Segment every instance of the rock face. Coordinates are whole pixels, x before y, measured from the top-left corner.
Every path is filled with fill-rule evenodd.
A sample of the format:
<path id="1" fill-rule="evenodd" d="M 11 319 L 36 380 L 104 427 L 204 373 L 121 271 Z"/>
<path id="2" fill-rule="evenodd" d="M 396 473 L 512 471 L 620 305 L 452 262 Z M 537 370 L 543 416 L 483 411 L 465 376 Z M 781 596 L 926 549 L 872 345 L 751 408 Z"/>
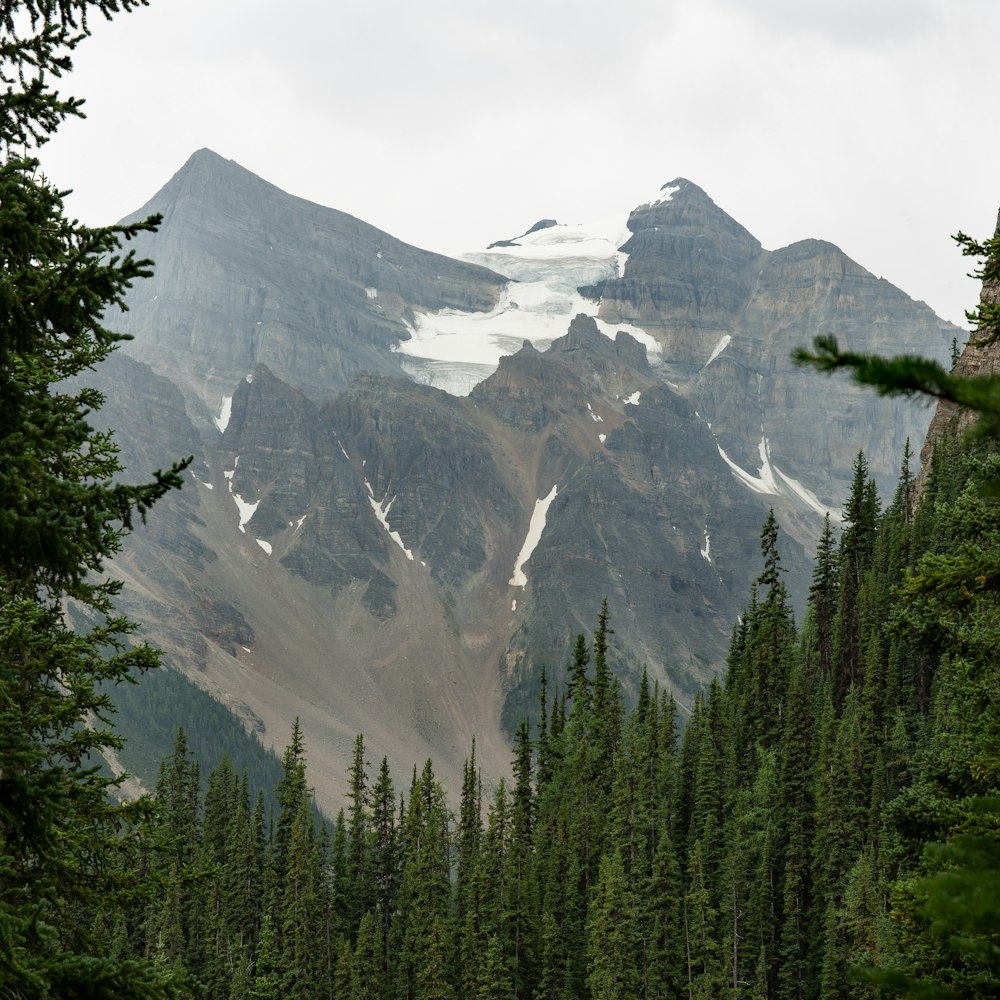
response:
<path id="1" fill-rule="evenodd" d="M 201 151 L 138 214 L 164 211 L 163 231 L 137 250 L 157 260 L 156 275 L 130 292 L 128 312 L 110 321 L 136 338 L 95 376 L 110 398 L 102 418 L 118 429 L 128 465 L 137 475 L 194 452 L 190 484 L 130 540 L 115 568 L 126 580 L 126 607 L 181 668 L 279 746 L 296 716 L 303 720 L 318 794 L 332 809 L 358 731 L 402 772 L 429 755 L 454 789 L 474 735 L 487 774 L 505 772 L 510 758 L 504 733 L 535 706 L 541 664 L 557 684 L 576 633 L 592 630 L 602 598 L 610 599 L 613 664 L 627 691 L 634 691 L 643 666 L 684 705 L 722 667 L 731 630 L 759 570 L 759 527 L 773 505 L 786 531 L 781 547 L 792 593 L 805 593 L 811 547 L 826 509 L 839 507 L 858 448 L 890 484 L 906 433 L 922 435 L 927 416 L 789 366 L 789 350 L 819 333 L 833 333 L 854 349 L 946 353 L 956 330 L 822 241 L 768 251 L 692 183 L 678 179 L 627 218 L 602 229 L 560 226 L 550 219 L 459 262 L 407 246 L 351 217 L 292 198 L 208 151 Z"/>
<path id="2" fill-rule="evenodd" d="M 170 371 L 216 415 L 235 383 L 261 363 L 316 399 L 333 395 L 362 370 L 401 373 L 390 347 L 408 338 L 414 310 L 484 311 L 493 308 L 505 281 L 487 270 L 414 248 L 346 214 L 292 197 L 210 150 L 200 150 L 131 220 L 162 213 L 161 233 L 135 239 L 135 252 L 158 261 L 154 278 L 137 284 L 129 295 L 129 312 L 110 318 L 117 328 L 136 337 L 131 353 L 161 371 Z"/>
<path id="3" fill-rule="evenodd" d="M 936 440 L 952 423 L 959 429 L 965 429 L 974 417 L 966 411 L 962 411 L 953 403 L 942 399 L 937 405 L 920 453 L 921 470 L 916 483 L 917 495 L 923 487 Z M 967 343 L 954 365 L 953 372 L 956 376 L 971 377 L 993 375 L 1000 370 L 1000 343 L 979 346 L 978 338 L 974 336 Z M 1000 306 L 1000 283 L 984 280 L 980 297 L 981 305 Z M 1000 213 L 998 213 L 997 225 L 994 232 L 1000 235 Z"/>
<path id="4" fill-rule="evenodd" d="M 749 472 L 762 466 L 762 440 L 771 463 L 797 482 L 805 483 L 824 505 L 836 508 L 858 448 L 865 448 L 871 470 L 885 493 L 891 490 L 905 440 L 921 438 L 927 417 L 911 404 L 883 400 L 859 390 L 846 379 L 830 379 L 790 365 L 791 350 L 829 332 L 853 350 L 883 354 L 910 353 L 944 359 L 953 338 L 966 333 L 936 317 L 929 308 L 856 264 L 829 242 L 809 239 L 769 253 L 696 185 L 680 177 L 663 188 L 670 197 L 634 210 L 627 223 L 631 236 L 622 249 L 629 254 L 622 277 L 609 279 L 586 291 L 600 302 L 598 316 L 607 323 L 629 323 L 653 334 L 662 346 L 666 376 L 679 383 L 730 459 Z M 774 497 L 789 495 L 780 479 Z"/>

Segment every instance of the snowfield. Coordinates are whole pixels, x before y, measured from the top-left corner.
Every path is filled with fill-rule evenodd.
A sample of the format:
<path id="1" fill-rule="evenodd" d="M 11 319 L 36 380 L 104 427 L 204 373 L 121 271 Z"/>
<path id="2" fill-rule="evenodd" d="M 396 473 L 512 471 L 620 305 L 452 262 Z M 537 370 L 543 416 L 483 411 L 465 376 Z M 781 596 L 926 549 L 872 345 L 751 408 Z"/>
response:
<path id="1" fill-rule="evenodd" d="M 651 364 L 660 358 L 660 348 L 654 339 L 639 328 L 625 324 L 607 324 L 596 318 L 599 303 L 583 298 L 576 289 L 622 275 L 628 255 L 619 249 L 628 240 L 627 214 L 589 225 L 555 225 L 518 238 L 513 245 L 459 255 L 461 259 L 487 267 L 511 279 L 495 308 L 489 313 L 472 313 L 450 310 L 416 315 L 410 338 L 396 349 L 407 358 L 403 365 L 416 379 L 461 396 L 495 371 L 502 356 L 517 352 L 526 340 L 542 351 L 555 339 L 564 336 L 573 317 L 580 313 L 595 317 L 600 331 L 612 339 L 619 330 L 625 330 L 648 349 Z"/>

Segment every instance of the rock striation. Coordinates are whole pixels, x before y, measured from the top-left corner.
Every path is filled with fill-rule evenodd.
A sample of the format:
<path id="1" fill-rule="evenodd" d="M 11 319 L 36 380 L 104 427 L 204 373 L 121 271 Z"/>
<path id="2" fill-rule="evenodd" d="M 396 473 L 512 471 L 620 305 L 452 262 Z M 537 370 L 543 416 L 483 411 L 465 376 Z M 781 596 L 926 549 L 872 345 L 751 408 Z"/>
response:
<path id="1" fill-rule="evenodd" d="M 943 359 L 957 330 L 826 243 L 814 239 L 770 252 L 693 183 L 679 178 L 618 222 L 596 230 L 544 221 L 465 260 L 452 260 L 407 245 L 349 216 L 292 197 L 203 149 L 135 217 L 162 211 L 162 230 L 136 248 L 157 261 L 155 276 L 130 291 L 127 312 L 109 321 L 135 340 L 93 376 L 110 400 L 102 418 L 118 429 L 127 464 L 138 474 L 194 452 L 189 486 L 131 539 L 117 564 L 129 606 L 170 660 L 279 746 L 297 715 L 310 738 L 310 766 L 331 807 L 358 731 L 403 771 L 430 755 L 455 789 L 473 736 L 488 776 L 508 768 L 507 731 L 535 708 L 541 664 L 557 683 L 576 633 L 592 629 L 601 599 L 610 599 L 613 662 L 628 694 L 645 668 L 684 705 L 723 665 L 731 630 L 759 571 L 759 527 L 773 506 L 786 530 L 781 546 L 792 592 L 806 593 L 811 548 L 826 510 L 838 511 L 858 448 L 890 489 L 905 436 L 922 437 L 928 414 L 790 366 L 789 351 L 818 333 L 832 333 L 854 349 L 923 352 Z"/>

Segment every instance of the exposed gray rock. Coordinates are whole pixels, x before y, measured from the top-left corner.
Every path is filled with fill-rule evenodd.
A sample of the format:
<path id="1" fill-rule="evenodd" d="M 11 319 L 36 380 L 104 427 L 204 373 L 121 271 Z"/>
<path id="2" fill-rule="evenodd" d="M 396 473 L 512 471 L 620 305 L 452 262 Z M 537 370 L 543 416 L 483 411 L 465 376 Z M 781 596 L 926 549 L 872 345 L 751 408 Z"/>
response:
<path id="1" fill-rule="evenodd" d="M 771 253 L 691 182 L 676 180 L 672 197 L 632 212 L 624 273 L 587 286 L 596 317 L 563 312 L 579 299 L 559 267 L 576 267 L 570 243 L 548 260 L 543 303 L 567 323 L 544 351 L 527 342 L 463 398 L 402 378 L 397 351 L 419 312 L 492 310 L 507 280 L 489 270 L 416 250 L 346 215 L 290 197 L 217 155 L 201 150 L 139 214 L 163 210 L 163 231 L 137 248 L 158 261 L 156 276 L 129 293 L 129 312 L 110 321 L 137 338 L 96 375 L 110 397 L 103 418 L 119 430 L 127 464 L 139 480 L 181 455 L 195 454 L 191 483 L 130 540 L 115 569 L 126 578 L 127 609 L 150 626 L 147 633 L 205 687 L 265 724 L 268 740 L 281 744 L 296 714 L 311 733 L 310 761 L 328 803 L 342 786 L 356 731 L 403 769 L 431 754 L 453 787 L 474 735 L 487 771 L 505 772 L 510 759 L 501 728 L 536 708 L 536 681 L 541 662 L 558 678 L 576 632 L 592 630 L 601 599 L 610 598 L 614 670 L 632 690 L 643 666 L 682 702 L 722 667 L 730 632 L 759 570 L 759 527 L 773 504 L 786 530 L 781 545 L 792 591 L 803 595 L 810 570 L 807 551 L 826 505 L 839 506 L 854 455 L 863 446 L 884 487 L 892 481 L 906 431 L 919 438 L 928 415 L 789 366 L 790 349 L 826 332 L 857 350 L 945 352 L 956 330 L 825 243 L 809 240 Z M 542 500 L 549 502 L 544 528 L 529 558 L 524 549 L 533 515 Z M 591 276 L 616 273 L 617 257 L 586 257 L 578 258 Z M 662 359 L 637 340 L 646 333 L 663 347 Z M 528 257 L 515 264 L 532 281 Z M 526 328 L 511 324 L 515 345 Z"/>
<path id="2" fill-rule="evenodd" d="M 161 372 L 171 371 L 215 414 L 236 381 L 262 363 L 292 385 L 318 400 L 336 394 L 361 370 L 401 373 L 390 347 L 408 338 L 414 309 L 483 311 L 493 307 L 505 280 L 488 270 L 415 248 L 348 215 L 288 195 L 233 162 L 205 149 L 196 152 L 171 180 L 131 220 L 162 212 L 163 222 L 158 235 L 143 234 L 133 242 L 137 254 L 159 261 L 152 278 L 136 284 L 129 296 L 129 311 L 110 320 L 117 328 L 136 337 L 126 350 Z"/>

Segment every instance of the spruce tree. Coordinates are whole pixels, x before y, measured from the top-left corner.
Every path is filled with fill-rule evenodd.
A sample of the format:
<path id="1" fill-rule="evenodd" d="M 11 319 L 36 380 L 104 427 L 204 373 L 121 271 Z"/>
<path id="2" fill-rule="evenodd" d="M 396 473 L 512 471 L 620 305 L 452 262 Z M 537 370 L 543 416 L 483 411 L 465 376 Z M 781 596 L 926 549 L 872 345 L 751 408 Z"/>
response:
<path id="1" fill-rule="evenodd" d="M 403 838 L 403 869 L 399 895 L 400 907 L 398 941 L 395 955 L 397 995 L 403 1000 L 429 1000 L 451 996 L 452 967 L 449 958 L 449 924 L 452 905 L 450 817 L 443 788 L 435 779 L 432 762 L 427 760 L 419 776 L 414 775 L 404 821 Z"/>
<path id="2" fill-rule="evenodd" d="M 120 243 L 156 225 L 155 219 L 123 227 L 87 228 L 66 218 L 61 195 L 42 175 L 36 152 L 67 117 L 80 115 L 80 100 L 57 93 L 53 85 L 71 70 L 73 49 L 87 36 L 87 15 L 111 17 L 140 5 L 136 0 L 9 0 L 0 11 L 0 78 L 4 86 L 0 124 L 0 301 L 4 302 L 0 343 L 0 569 L 0 879 L 0 982 L 14 995 L 70 994 L 86 990 L 89 996 L 139 997 L 166 994 L 169 975 L 149 963 L 110 957 L 90 932 L 94 914 L 135 892 L 134 881 L 115 860 L 130 849 L 120 834 L 141 818 L 146 806 L 112 806 L 117 783 L 90 765 L 90 756 L 121 744 L 107 724 L 112 704 L 100 686 L 155 666 L 157 656 L 145 646 L 129 647 L 125 638 L 136 626 L 116 614 L 112 602 L 121 585 L 97 576 L 129 530 L 166 491 L 180 483 L 181 464 L 142 485 L 127 486 L 115 480 L 122 471 L 111 434 L 95 431 L 87 418 L 104 400 L 82 380 L 68 381 L 99 364 L 122 339 L 104 326 L 102 316 L 121 301 L 131 282 L 150 273 L 150 262 L 120 251 Z M 62 606 L 72 598 L 90 624 L 75 631 L 67 625 Z"/>
<path id="3" fill-rule="evenodd" d="M 621 856 L 617 850 L 612 850 L 602 859 L 588 921 L 588 960 L 587 982 L 592 1000 L 631 1000 L 637 995 L 640 983 L 638 926 L 636 904 L 627 884 Z"/>
<path id="4" fill-rule="evenodd" d="M 374 895 L 370 851 L 370 787 L 363 735 L 357 734 L 349 774 L 348 798 L 349 802 L 347 885 L 347 921 L 350 928 L 356 930 L 364 913 L 371 907 Z"/>
<path id="5" fill-rule="evenodd" d="M 387 758 L 383 757 L 380 765 L 378 777 L 372 791 L 372 834 L 371 861 L 374 897 L 374 910 L 381 924 L 381 939 L 383 950 L 383 970 L 385 978 L 389 980 L 391 969 L 389 946 L 391 939 L 392 920 L 396 910 L 400 876 L 400 860 L 399 833 L 395 819 L 395 795 Z"/>

